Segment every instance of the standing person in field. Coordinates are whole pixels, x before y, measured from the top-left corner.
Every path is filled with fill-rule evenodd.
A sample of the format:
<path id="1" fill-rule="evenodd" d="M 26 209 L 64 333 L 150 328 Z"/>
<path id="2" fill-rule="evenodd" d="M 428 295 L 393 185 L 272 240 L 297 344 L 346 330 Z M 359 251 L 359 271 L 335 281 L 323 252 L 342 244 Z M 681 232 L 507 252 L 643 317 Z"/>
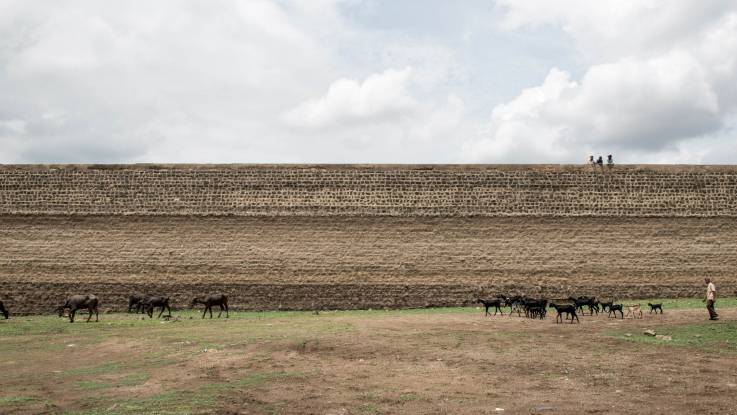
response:
<path id="1" fill-rule="evenodd" d="M 712 283 L 710 278 L 706 277 L 704 281 L 707 285 L 707 291 L 706 296 L 704 300 L 706 303 L 707 309 L 710 316 L 710 320 L 718 320 L 718 315 L 715 310 L 716 293 L 716 289 L 714 283 Z"/>

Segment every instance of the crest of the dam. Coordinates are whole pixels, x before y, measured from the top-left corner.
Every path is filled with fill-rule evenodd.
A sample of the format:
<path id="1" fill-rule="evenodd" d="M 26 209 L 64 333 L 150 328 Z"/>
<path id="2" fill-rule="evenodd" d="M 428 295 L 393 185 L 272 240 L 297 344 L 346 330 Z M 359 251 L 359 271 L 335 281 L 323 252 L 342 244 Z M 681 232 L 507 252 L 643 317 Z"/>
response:
<path id="1" fill-rule="evenodd" d="M 176 306 L 184 306 L 197 293 L 222 292 L 229 295 L 234 309 L 331 309 L 469 305 L 475 298 L 500 293 L 549 296 L 594 295 L 606 298 L 678 297 L 702 295 L 704 276 L 715 278 L 723 295 L 731 295 L 737 286 L 737 166 L 621 166 L 609 167 L 543 165 L 0 165 L 0 298 L 19 312 L 51 312 L 61 298 L 74 293 L 98 294 L 103 308 L 124 309 L 130 292 L 169 294 Z"/>

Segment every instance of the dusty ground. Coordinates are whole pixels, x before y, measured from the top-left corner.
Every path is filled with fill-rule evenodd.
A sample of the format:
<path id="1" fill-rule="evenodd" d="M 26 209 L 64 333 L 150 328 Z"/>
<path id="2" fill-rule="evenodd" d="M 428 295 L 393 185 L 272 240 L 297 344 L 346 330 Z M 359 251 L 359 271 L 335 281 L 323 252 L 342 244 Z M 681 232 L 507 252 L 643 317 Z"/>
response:
<path id="1" fill-rule="evenodd" d="M 662 317 L 647 315 L 641 320 L 614 320 L 605 316 L 583 317 L 581 324 L 555 325 L 552 318 L 543 321 L 514 317 L 484 317 L 482 311 L 474 309 L 300 313 L 233 313 L 229 320 L 200 320 L 197 314 L 174 312 L 182 319 L 173 322 L 143 321 L 134 315 L 118 314 L 102 315 L 100 323 L 67 323 L 55 317 L 17 317 L 0 323 L 0 413 L 125 413 L 372 414 L 493 414 L 664 413 L 737 414 L 737 308 L 721 308 L 721 322 L 705 322 L 705 309 L 668 310 Z M 647 327 L 674 337 L 671 341 L 646 338 L 642 333 Z"/>

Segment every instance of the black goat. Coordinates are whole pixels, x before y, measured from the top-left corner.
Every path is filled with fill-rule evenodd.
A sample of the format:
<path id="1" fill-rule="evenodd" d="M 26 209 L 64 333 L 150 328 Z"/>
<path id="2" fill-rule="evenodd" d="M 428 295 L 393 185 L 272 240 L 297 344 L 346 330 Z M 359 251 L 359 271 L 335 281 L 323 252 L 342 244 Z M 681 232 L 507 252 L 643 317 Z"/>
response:
<path id="1" fill-rule="evenodd" d="M 491 299 L 487 300 L 483 299 L 477 299 L 477 303 L 483 304 L 485 308 L 485 316 L 490 314 L 489 309 L 494 306 L 495 310 L 494 315 L 498 312 L 503 315 L 503 311 L 501 309 L 505 304 L 505 300 L 501 298 L 497 298 L 495 299 Z"/>
<path id="2" fill-rule="evenodd" d="M 556 320 L 556 324 L 560 322 L 561 324 L 563 321 L 563 313 L 567 314 L 566 319 L 570 318 L 571 325 L 574 319 L 580 323 L 576 311 L 578 307 L 574 304 L 561 304 L 551 303 L 550 306 L 555 309 L 557 313 Z"/>
<path id="3" fill-rule="evenodd" d="M 531 299 L 525 298 L 523 301 L 523 306 L 525 313 L 526 317 L 534 318 L 538 317 L 541 318 L 545 318 L 546 311 L 548 303 L 548 299 Z"/>
<path id="4" fill-rule="evenodd" d="M 545 319 L 547 310 L 547 307 L 539 305 L 533 305 L 528 307 L 528 315 L 529 317 L 535 319 L 533 318 Z"/>
<path id="5" fill-rule="evenodd" d="M 589 297 L 581 296 L 577 298 L 569 297 L 569 300 L 573 302 L 577 309 L 583 314 L 583 307 L 587 306 L 591 315 L 593 315 L 595 311 L 597 315 L 599 311 L 599 303 L 595 297 Z"/>
<path id="6" fill-rule="evenodd" d="M 657 310 L 660 310 L 660 314 L 663 314 L 662 303 L 653 304 L 649 303 L 647 303 L 650 308 L 650 313 L 653 313 L 654 310 L 657 315 Z"/>
<path id="7" fill-rule="evenodd" d="M 505 299 L 505 303 L 510 309 L 509 315 L 511 318 L 512 313 L 516 311 L 519 317 L 524 308 L 524 297 L 517 295 L 515 296 L 509 297 Z"/>
<path id="8" fill-rule="evenodd" d="M 160 318 L 162 315 L 164 310 L 167 309 L 168 311 L 168 315 L 171 316 L 171 310 L 169 304 L 169 297 L 155 296 L 151 296 L 146 299 L 145 304 L 146 313 L 147 313 L 151 319 L 152 317 L 155 307 L 160 307 L 161 309 L 159 314 L 157 318 Z"/>
<path id="9" fill-rule="evenodd" d="M 6 320 L 7 319 L 9 318 L 9 313 L 7 309 L 4 305 L 2 301 L 0 301 L 0 311 Z"/>
<path id="10" fill-rule="evenodd" d="M 215 294 L 207 296 L 199 297 L 194 298 L 191 303 L 191 307 L 193 307 L 197 304 L 202 304 L 205 306 L 202 318 L 204 318 L 209 309 L 210 314 L 210 318 L 212 318 L 212 306 L 216 305 L 220 307 L 220 312 L 217 317 L 220 318 L 223 311 L 223 309 L 226 313 L 226 318 L 230 317 L 229 316 L 228 305 L 228 301 L 227 297 L 223 294 Z"/>
<path id="11" fill-rule="evenodd" d="M 601 311 L 606 313 L 613 303 L 613 301 L 603 302 L 603 301 L 599 303 L 601 307 Z"/>
<path id="12" fill-rule="evenodd" d="M 609 307 L 609 312 L 608 316 L 611 317 L 611 314 L 614 313 L 614 317 L 616 318 L 616 312 L 619 311 L 620 313 L 621 318 L 623 319 L 623 305 L 621 304 L 611 304 Z"/>
<path id="13" fill-rule="evenodd" d="M 57 309 L 60 318 L 62 317 L 65 309 L 69 309 L 69 319 L 72 324 L 77 310 L 86 309 L 89 311 L 89 315 L 86 321 L 89 322 L 94 311 L 96 322 L 99 321 L 98 316 L 98 307 L 99 303 L 98 298 L 94 295 L 89 294 L 85 295 L 73 295 L 67 298 L 65 303 Z"/>

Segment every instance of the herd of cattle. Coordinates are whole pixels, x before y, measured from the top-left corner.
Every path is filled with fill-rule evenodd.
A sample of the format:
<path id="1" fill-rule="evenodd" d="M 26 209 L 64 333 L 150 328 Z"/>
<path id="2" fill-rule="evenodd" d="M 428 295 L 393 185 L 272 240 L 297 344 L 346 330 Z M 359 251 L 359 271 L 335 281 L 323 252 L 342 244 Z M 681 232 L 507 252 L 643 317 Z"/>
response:
<path id="1" fill-rule="evenodd" d="M 91 294 L 73 295 L 67 298 L 64 304 L 56 308 L 60 318 L 66 313 L 73 324 L 77 310 L 87 310 L 89 315 L 86 321 L 89 322 L 94 314 L 95 316 L 95 321 L 99 321 L 99 308 L 100 302 L 97 296 Z M 156 308 L 161 308 L 158 317 L 162 316 L 164 310 L 168 310 L 168 315 L 171 316 L 171 309 L 169 303 L 169 297 L 134 293 L 129 298 L 128 312 L 147 313 L 151 319 Z M 217 317 L 220 318 L 224 310 L 226 314 L 226 318 L 229 317 L 228 302 L 227 296 L 223 294 L 213 294 L 209 295 L 195 297 L 191 302 L 189 307 L 193 308 L 198 304 L 204 305 L 202 319 L 209 312 L 212 319 L 212 306 L 220 306 L 220 312 Z M 2 313 L 5 319 L 9 319 L 9 312 L 1 300 L 0 303 L 0 313 Z"/>
<path id="2" fill-rule="evenodd" d="M 565 320 L 580 322 L 577 315 L 584 314 L 585 307 L 591 315 L 607 312 L 609 317 L 617 317 L 618 311 L 621 319 L 630 315 L 634 318 L 642 318 L 642 312 L 640 304 L 634 304 L 626 305 L 612 301 L 600 301 L 594 297 L 580 296 L 557 300 L 550 300 L 543 298 L 532 298 L 524 296 L 507 296 L 499 293 L 494 299 L 477 299 L 477 303 L 481 303 L 485 308 L 485 315 L 490 315 L 489 310 L 494 307 L 494 316 L 498 312 L 504 315 L 503 308 L 510 307 L 509 316 L 516 312 L 519 317 L 523 314 L 529 318 L 545 319 L 549 307 L 556 311 L 556 323 L 561 323 Z M 647 303 L 650 308 L 650 313 L 663 313 L 662 303 Z M 623 310 L 627 311 L 626 315 Z"/>

